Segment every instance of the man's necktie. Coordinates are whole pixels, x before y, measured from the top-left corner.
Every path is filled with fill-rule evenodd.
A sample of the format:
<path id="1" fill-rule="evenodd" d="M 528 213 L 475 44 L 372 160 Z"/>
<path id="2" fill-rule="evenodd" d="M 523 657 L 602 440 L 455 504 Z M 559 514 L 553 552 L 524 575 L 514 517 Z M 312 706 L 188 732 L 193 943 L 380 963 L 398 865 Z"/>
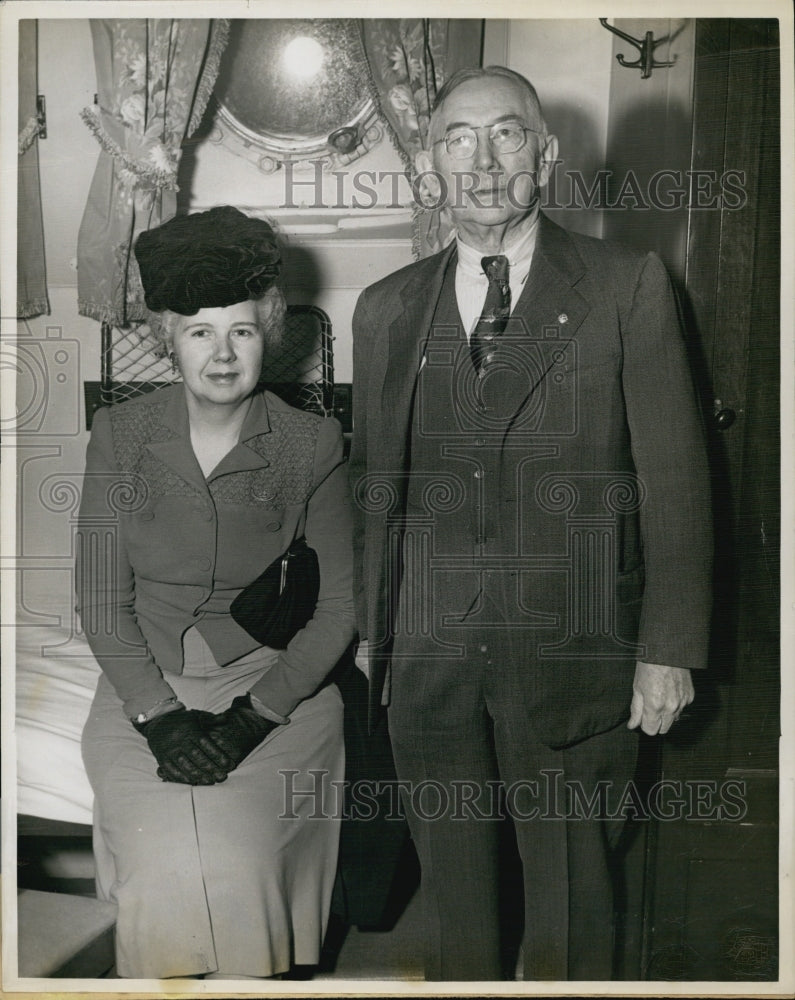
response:
<path id="1" fill-rule="evenodd" d="M 505 255 L 482 257 L 481 264 L 489 283 L 482 313 L 470 337 L 470 347 L 472 358 L 476 371 L 480 372 L 482 365 L 492 350 L 494 338 L 505 330 L 510 313 L 511 297 L 508 275 L 509 262 Z"/>

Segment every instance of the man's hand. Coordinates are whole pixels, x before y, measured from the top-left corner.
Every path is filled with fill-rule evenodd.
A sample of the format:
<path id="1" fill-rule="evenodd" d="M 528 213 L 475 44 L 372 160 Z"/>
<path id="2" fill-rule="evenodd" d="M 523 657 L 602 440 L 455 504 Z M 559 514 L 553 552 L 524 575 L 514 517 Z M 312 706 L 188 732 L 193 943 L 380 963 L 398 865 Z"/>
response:
<path id="1" fill-rule="evenodd" d="M 665 734 L 678 718 L 683 709 L 694 700 L 694 691 L 690 671 L 686 669 L 637 661 L 633 687 L 633 695 L 628 728 L 633 729 L 640 725 L 642 731 L 650 735 Z"/>

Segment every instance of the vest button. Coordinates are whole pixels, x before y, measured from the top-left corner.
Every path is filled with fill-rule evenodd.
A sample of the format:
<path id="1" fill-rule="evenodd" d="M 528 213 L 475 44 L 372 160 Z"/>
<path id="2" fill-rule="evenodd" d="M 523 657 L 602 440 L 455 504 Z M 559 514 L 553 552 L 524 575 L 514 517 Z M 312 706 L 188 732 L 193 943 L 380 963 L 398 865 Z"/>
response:
<path id="1" fill-rule="evenodd" d="M 266 524 L 266 530 L 273 531 L 278 531 L 281 527 L 281 523 L 277 521 L 273 521 Z"/>

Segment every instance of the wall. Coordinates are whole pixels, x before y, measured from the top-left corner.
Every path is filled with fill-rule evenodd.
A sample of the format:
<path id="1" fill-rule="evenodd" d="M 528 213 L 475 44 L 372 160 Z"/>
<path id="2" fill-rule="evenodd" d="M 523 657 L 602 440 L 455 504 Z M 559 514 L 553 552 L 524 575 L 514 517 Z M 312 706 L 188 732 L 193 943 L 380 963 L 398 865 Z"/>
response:
<path id="1" fill-rule="evenodd" d="M 484 64 L 508 65 L 528 78 L 536 87 L 549 130 L 559 138 L 561 160 L 544 200 L 551 217 L 567 228 L 596 236 L 602 235 L 602 213 L 600 209 L 571 207 L 573 183 L 567 175 L 576 172 L 590 185 L 592 176 L 604 165 L 607 137 L 611 74 L 613 69 L 612 36 L 594 19 L 555 19 L 487 21 L 484 38 Z"/>
<path id="2" fill-rule="evenodd" d="M 694 19 L 642 18 L 611 19 L 610 24 L 640 40 L 649 30 L 660 43 L 655 50 L 656 61 L 674 61 L 674 67 L 655 69 L 649 78 L 642 79 L 639 69 L 619 66 L 615 58 L 620 53 L 630 62 L 637 58 L 637 49 L 602 27 L 597 19 L 488 21 L 484 41 L 484 63 L 506 64 L 526 75 L 537 88 L 549 129 L 559 137 L 561 162 L 547 197 L 549 214 L 569 229 L 626 242 L 642 250 L 655 249 L 677 280 L 684 275 L 687 233 L 687 205 L 667 208 L 665 202 L 677 203 L 676 181 L 669 177 L 654 190 L 654 176 L 662 169 L 670 170 L 687 188 L 691 146 Z M 574 188 L 569 174 L 580 173 L 588 190 L 603 169 L 611 175 L 589 206 L 589 198 L 580 196 L 579 207 L 570 207 Z M 633 197 L 635 178 L 640 198 Z"/>
<path id="3" fill-rule="evenodd" d="M 48 287 L 51 313 L 18 325 L 17 362 L 18 555 L 17 590 L 21 624 L 68 623 L 72 605 L 72 515 L 83 469 L 86 443 L 82 380 L 99 378 L 99 323 L 77 315 L 76 259 L 78 230 L 97 159 L 98 146 L 79 118 L 80 109 L 92 103 L 96 86 L 90 30 L 87 20 L 39 21 L 39 92 L 45 95 L 47 106 L 47 138 L 39 141 L 40 173 Z"/>
<path id="4" fill-rule="evenodd" d="M 652 249 L 659 253 L 674 277 L 681 282 L 684 278 L 687 243 L 688 212 L 686 199 L 680 199 L 677 191 L 686 190 L 689 183 L 686 172 L 691 166 L 693 83 L 695 36 L 695 19 L 616 19 L 615 26 L 639 39 L 649 30 L 660 43 L 654 52 L 657 62 L 675 62 L 671 67 L 654 69 L 650 77 L 642 80 L 639 70 L 615 65 L 610 88 L 610 116 L 605 167 L 613 173 L 607 196 L 611 203 L 618 202 L 617 207 L 605 213 L 604 235 L 646 251 Z M 614 37 L 613 52 L 632 62 L 637 52 L 623 40 Z M 646 207 L 638 206 L 630 176 L 634 177 Z M 659 174 L 663 170 L 672 172 L 667 177 Z"/>

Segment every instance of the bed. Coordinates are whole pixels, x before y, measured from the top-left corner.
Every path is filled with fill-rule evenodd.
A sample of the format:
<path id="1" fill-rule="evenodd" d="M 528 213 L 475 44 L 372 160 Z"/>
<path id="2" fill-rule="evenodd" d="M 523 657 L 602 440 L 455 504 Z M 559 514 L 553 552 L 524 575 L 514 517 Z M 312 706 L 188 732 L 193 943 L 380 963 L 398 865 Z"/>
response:
<path id="1" fill-rule="evenodd" d="M 93 795 L 83 768 L 80 747 L 80 739 L 99 675 L 99 668 L 83 637 L 72 634 L 71 615 L 61 616 L 63 624 L 55 626 L 28 625 L 18 628 L 16 633 L 17 801 L 17 814 L 75 824 L 91 824 Z"/>

